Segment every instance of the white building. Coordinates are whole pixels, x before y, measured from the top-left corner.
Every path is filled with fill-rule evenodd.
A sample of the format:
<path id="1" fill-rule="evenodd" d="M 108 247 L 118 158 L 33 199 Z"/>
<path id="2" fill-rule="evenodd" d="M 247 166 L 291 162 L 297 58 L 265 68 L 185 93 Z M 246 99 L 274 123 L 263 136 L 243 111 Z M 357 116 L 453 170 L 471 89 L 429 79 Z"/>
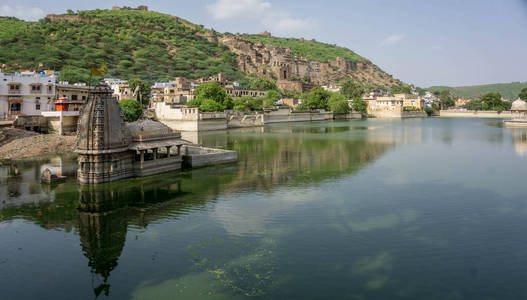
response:
<path id="1" fill-rule="evenodd" d="M 5 119 L 14 120 L 18 115 L 31 116 L 39 116 L 44 111 L 52 110 L 57 80 L 57 75 L 46 75 L 34 72 L 26 72 L 10 74 L 5 74 L 0 72 L 0 119 Z"/>

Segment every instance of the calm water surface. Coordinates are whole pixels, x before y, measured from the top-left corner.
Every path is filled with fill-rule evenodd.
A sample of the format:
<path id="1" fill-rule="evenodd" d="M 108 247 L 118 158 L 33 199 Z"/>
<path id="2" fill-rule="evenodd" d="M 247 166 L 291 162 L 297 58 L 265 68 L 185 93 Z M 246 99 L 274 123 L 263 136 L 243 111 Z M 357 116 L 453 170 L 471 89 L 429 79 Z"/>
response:
<path id="1" fill-rule="evenodd" d="M 75 162 L 57 158 L 45 162 L 5 163 L 0 166 L 0 299 L 15 299 L 258 299 L 527 299 L 527 130 L 501 128 L 497 120 L 445 119 L 424 119 L 399 121 L 375 120 L 278 124 L 265 127 L 209 133 L 187 137 L 203 145 L 238 150 L 239 163 L 119 182 L 93 187 L 80 187 L 74 182 Z M 39 184 L 39 174 L 46 166 L 71 177 L 66 183 L 49 186 Z"/>

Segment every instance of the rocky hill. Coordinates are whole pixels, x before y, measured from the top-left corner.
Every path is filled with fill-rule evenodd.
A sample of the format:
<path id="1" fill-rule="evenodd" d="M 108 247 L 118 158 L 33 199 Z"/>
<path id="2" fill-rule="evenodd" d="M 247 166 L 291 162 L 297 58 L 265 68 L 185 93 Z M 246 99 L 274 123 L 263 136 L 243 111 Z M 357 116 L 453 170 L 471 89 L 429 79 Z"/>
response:
<path id="1" fill-rule="evenodd" d="M 97 10 L 71 12 L 61 15 L 52 14 L 37 22 L 27 22 L 11 18 L 0 17 L 0 64 L 5 72 L 27 69 L 54 69 L 61 72 L 61 79 L 74 82 L 91 80 L 87 71 L 91 65 L 107 61 L 110 76 L 124 78 L 138 77 L 151 81 L 166 81 L 178 75 L 193 79 L 223 73 L 231 80 L 240 79 L 249 74 L 255 73 L 278 80 L 298 81 L 320 85 L 335 83 L 348 77 L 364 83 L 381 86 L 390 86 L 399 83 L 371 62 L 348 49 L 311 40 L 297 39 L 288 39 L 273 37 L 268 32 L 258 35 L 235 35 L 211 31 L 181 18 L 151 11 L 126 9 L 112 10 Z"/>

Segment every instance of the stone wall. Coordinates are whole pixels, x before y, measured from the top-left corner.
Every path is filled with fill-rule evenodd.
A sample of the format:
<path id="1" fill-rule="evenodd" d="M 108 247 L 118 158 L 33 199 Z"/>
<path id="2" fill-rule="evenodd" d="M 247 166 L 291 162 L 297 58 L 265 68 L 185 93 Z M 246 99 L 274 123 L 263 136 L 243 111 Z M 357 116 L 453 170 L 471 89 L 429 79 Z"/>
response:
<path id="1" fill-rule="evenodd" d="M 183 146 L 182 150 L 183 156 L 183 166 L 186 168 L 196 168 L 235 162 L 239 159 L 236 151 L 208 148 L 203 147 L 187 146 Z"/>
<path id="2" fill-rule="evenodd" d="M 227 115 L 223 112 L 201 112 L 196 108 L 178 106 L 174 106 L 163 102 L 154 103 L 154 109 L 157 120 L 171 128 L 172 130 L 183 131 L 206 131 L 227 129 Z"/>
<path id="3" fill-rule="evenodd" d="M 496 111 L 481 111 L 459 110 L 441 110 L 439 116 L 442 117 L 466 118 L 512 118 L 512 115 L 510 111 L 506 111 L 499 113 Z"/>
<path id="4" fill-rule="evenodd" d="M 343 114 L 338 113 L 340 114 L 335 113 L 333 114 L 333 118 L 336 120 L 341 120 L 358 119 L 362 119 L 362 114 L 358 112 L 349 112 L 351 113 Z"/>

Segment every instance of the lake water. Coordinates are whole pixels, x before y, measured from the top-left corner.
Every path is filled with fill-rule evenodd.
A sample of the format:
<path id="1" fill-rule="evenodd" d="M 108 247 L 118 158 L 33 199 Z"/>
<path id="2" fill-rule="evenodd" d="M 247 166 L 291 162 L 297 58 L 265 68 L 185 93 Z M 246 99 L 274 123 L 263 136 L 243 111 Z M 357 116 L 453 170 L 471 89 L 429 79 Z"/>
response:
<path id="1" fill-rule="evenodd" d="M 499 120 L 431 119 L 399 120 L 372 120 L 277 124 L 264 127 L 205 133 L 190 138 L 207 146 L 238 150 L 239 163 L 87 187 L 78 187 L 74 177 L 76 162 L 58 158 L 44 162 L 4 163 L 0 167 L 0 299 L 245 299 L 478 299 L 527 299 L 527 129 L 502 129 Z M 67 182 L 51 186 L 39 184 L 39 173 L 46 167 L 70 176 Z"/>

